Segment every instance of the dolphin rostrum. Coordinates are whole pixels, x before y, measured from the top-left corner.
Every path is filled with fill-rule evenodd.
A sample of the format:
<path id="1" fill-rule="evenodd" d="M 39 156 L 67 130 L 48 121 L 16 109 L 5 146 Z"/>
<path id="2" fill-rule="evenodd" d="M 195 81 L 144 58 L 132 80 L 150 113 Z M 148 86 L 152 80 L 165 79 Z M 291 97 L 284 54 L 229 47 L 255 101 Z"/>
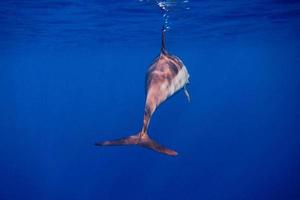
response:
<path id="1" fill-rule="evenodd" d="M 177 152 L 173 150 L 166 148 L 150 138 L 147 131 L 151 117 L 157 107 L 169 97 L 179 90 L 183 88 L 184 92 L 190 102 L 190 97 L 186 88 L 186 86 L 189 82 L 189 75 L 187 70 L 185 66 L 181 60 L 177 57 L 169 54 L 166 50 L 165 45 L 165 31 L 163 27 L 162 34 L 162 44 L 160 54 L 154 61 L 151 65 L 147 73 L 146 82 L 146 92 L 147 92 L 142 130 L 137 134 L 127 137 L 119 139 L 99 142 L 95 142 L 97 146 L 107 146 L 130 145 L 137 145 L 151 149 L 158 152 L 172 156 L 176 156 Z"/>

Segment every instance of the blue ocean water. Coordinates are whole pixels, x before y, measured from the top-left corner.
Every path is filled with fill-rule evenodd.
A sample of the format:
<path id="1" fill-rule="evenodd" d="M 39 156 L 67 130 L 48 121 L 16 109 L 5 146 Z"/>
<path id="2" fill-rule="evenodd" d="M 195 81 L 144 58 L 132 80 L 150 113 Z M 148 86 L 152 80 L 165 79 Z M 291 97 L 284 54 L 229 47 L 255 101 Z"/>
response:
<path id="1" fill-rule="evenodd" d="M 224 0 L 178 1 L 124 0 L 120 1 L 40 0 L 2 0 L 0 4 L 0 200 L 33 199 L 150 199 L 162 200 L 171 199 L 247 200 L 270 199 L 295 200 L 300 197 L 300 1 L 292 0 L 228 1 Z M 167 25 L 167 50 L 182 59 L 190 73 L 190 84 L 188 88 L 191 98 L 190 104 L 181 90 L 159 107 L 151 121 L 149 133 L 152 138 L 179 153 L 178 157 L 170 157 L 139 147 L 115 147 L 99 148 L 94 146 L 95 141 L 113 139 L 137 133 L 141 129 L 145 98 L 145 74 L 152 60 L 159 54 L 162 23 Z M 163 2 L 165 11 L 157 4 Z"/>

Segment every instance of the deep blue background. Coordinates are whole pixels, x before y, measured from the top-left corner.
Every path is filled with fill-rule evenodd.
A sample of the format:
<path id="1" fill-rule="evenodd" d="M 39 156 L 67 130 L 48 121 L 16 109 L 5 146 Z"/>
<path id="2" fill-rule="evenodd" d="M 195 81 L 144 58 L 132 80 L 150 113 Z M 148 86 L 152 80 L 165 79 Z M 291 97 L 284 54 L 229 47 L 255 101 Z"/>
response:
<path id="1" fill-rule="evenodd" d="M 141 129 L 145 96 L 144 89 L 145 73 L 153 58 L 159 53 L 160 39 L 161 13 L 152 1 L 141 2 L 128 0 L 103 2 L 84 1 L 1 1 L 0 7 L 0 199 L 162 199 L 300 199 L 300 72 L 299 1 L 254 1 L 249 4 L 245 1 L 214 1 L 189 2 L 187 6 L 179 4 L 170 17 L 171 30 L 167 32 L 167 49 L 181 58 L 191 74 L 189 89 L 192 100 L 189 104 L 181 90 L 157 110 L 150 125 L 149 134 L 156 140 L 179 153 L 177 157 L 169 157 L 138 147 L 124 147 L 98 148 L 93 145 L 95 141 L 116 138 L 136 133 Z"/>

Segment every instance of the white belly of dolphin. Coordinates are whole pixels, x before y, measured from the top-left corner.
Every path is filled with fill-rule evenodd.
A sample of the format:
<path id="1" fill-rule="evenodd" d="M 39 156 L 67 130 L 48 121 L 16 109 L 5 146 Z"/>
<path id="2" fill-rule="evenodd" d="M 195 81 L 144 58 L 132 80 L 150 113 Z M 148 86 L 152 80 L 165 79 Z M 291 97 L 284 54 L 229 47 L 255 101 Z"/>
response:
<path id="1" fill-rule="evenodd" d="M 161 90 L 164 91 L 166 90 L 167 92 L 165 93 L 167 93 L 166 97 L 168 97 L 172 95 L 176 92 L 182 88 L 188 83 L 189 75 L 187 70 L 185 66 L 183 64 L 183 66 L 176 76 L 173 78 L 170 84 L 166 83 L 162 84 L 161 86 Z"/>

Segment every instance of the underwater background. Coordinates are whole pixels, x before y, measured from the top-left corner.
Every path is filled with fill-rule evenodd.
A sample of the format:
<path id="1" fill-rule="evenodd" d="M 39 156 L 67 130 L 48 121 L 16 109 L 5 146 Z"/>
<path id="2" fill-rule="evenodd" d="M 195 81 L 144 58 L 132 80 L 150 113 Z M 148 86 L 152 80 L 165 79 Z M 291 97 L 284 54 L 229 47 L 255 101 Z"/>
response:
<path id="1" fill-rule="evenodd" d="M 273 199 L 300 200 L 300 0 L 243 0 L 231 1 L 221 0 L 177 1 L 125 0 L 119 1 L 39 0 L 2 0 L 0 4 L 0 200 L 25 199 L 37 200 L 60 199 L 142 199 L 155 200 L 178 199 L 241 200 Z M 167 50 L 182 59 L 191 75 L 188 89 L 192 99 L 189 104 L 182 90 L 177 93 L 158 108 L 151 121 L 149 133 L 152 138 L 179 153 L 178 157 L 171 157 L 139 147 L 94 147 L 96 141 L 113 139 L 137 133 L 141 130 L 145 98 L 145 75 L 149 66 L 160 50 L 162 23 L 167 26 Z"/>

